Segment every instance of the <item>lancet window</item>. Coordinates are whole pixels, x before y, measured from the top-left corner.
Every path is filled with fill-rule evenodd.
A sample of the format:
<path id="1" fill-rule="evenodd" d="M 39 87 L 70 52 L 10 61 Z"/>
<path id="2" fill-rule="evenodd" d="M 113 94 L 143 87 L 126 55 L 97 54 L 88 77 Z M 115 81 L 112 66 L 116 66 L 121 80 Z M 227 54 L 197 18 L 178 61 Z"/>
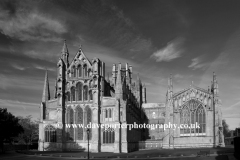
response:
<path id="1" fill-rule="evenodd" d="M 93 96 L 92 91 L 91 89 L 89 92 L 89 99 L 92 100 L 93 100 Z"/>
<path id="2" fill-rule="evenodd" d="M 72 66 L 72 73 L 73 77 L 76 77 L 76 67 L 74 66 Z"/>
<path id="3" fill-rule="evenodd" d="M 76 112 L 76 120 L 77 126 L 79 124 L 83 124 L 83 109 L 81 107 L 77 107 Z M 77 127 L 77 137 L 76 135 L 77 140 L 83 140 L 83 128 L 81 127 Z"/>
<path id="4" fill-rule="evenodd" d="M 71 87 L 71 100 L 74 101 L 75 101 L 75 87 Z"/>
<path id="5" fill-rule="evenodd" d="M 77 68 L 78 72 L 78 77 L 82 77 L 82 66 L 80 65 L 79 64 Z"/>
<path id="6" fill-rule="evenodd" d="M 85 115 L 86 119 L 85 120 L 86 126 L 91 123 L 92 123 L 92 112 L 90 108 L 88 107 L 90 106 L 86 106 L 85 108 L 85 112 L 86 116 Z M 89 135 L 90 133 L 89 138 L 90 140 L 92 136 L 92 130 L 93 129 L 89 128 L 90 130 L 90 132 Z"/>
<path id="7" fill-rule="evenodd" d="M 84 99 L 86 102 L 88 99 L 88 86 L 84 86 L 83 88 L 83 92 L 85 93 L 83 93 Z"/>
<path id="8" fill-rule="evenodd" d="M 83 73 L 86 78 L 88 75 L 87 65 L 85 64 L 83 67 L 83 69 L 84 73 Z"/>
<path id="9" fill-rule="evenodd" d="M 74 112 L 72 108 L 70 107 L 68 107 L 67 112 L 67 118 L 66 116 L 67 120 L 67 122 L 70 126 L 71 125 L 74 123 Z M 71 127 L 67 129 L 67 139 L 72 141 L 73 139 L 74 141 L 74 130 L 72 126 Z"/>
<path id="10" fill-rule="evenodd" d="M 78 87 L 76 87 L 77 89 L 77 99 L 78 101 L 82 101 L 82 98 L 83 86 L 81 82 L 78 82 L 76 86 Z"/>

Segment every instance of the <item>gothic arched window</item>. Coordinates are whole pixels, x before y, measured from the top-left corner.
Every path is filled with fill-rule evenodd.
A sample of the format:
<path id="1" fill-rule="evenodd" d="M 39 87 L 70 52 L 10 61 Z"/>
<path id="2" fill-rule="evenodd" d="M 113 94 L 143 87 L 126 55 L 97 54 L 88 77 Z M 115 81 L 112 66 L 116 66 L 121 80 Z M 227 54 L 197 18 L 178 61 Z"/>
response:
<path id="1" fill-rule="evenodd" d="M 88 74 L 87 72 L 88 77 L 90 77 L 91 69 L 88 69 Z"/>
<path id="2" fill-rule="evenodd" d="M 56 133 L 56 129 L 51 125 L 47 125 L 49 126 L 46 126 L 44 130 L 45 132 L 45 142 L 56 142 L 56 137 L 57 139 Z"/>
<path id="3" fill-rule="evenodd" d="M 85 122 L 85 126 L 86 126 L 92 122 L 92 112 L 90 108 L 88 107 L 90 106 L 86 106 L 85 109 L 85 115 L 86 113 L 85 119 L 86 117 Z M 89 128 L 90 132 L 89 135 L 90 133 L 89 138 L 90 140 L 92 136 L 92 130 L 93 129 Z"/>
<path id="4" fill-rule="evenodd" d="M 71 100 L 74 101 L 75 101 L 75 87 L 71 87 Z"/>
<path id="5" fill-rule="evenodd" d="M 205 111 L 203 105 L 199 102 L 195 100 L 190 100 L 189 102 L 185 104 L 180 112 L 180 124 L 185 124 L 191 127 L 192 128 L 181 128 L 180 131 L 180 135 L 185 136 L 198 136 L 205 135 L 206 131 L 206 116 Z M 198 125 L 195 124 L 199 124 L 200 128 L 196 128 Z"/>
<path id="6" fill-rule="evenodd" d="M 204 109 L 202 105 L 200 105 L 196 111 L 195 115 L 196 113 L 196 123 L 198 123 L 200 127 L 200 128 L 196 130 L 196 133 L 199 133 L 199 135 L 206 132 L 205 130 L 206 126 L 206 118 Z"/>
<path id="7" fill-rule="evenodd" d="M 77 85 L 76 89 L 77 87 L 77 99 L 78 101 L 82 101 L 82 91 L 83 93 L 82 87 L 82 83 L 80 82 L 78 83 L 77 83 L 76 87 Z"/>
<path id="8" fill-rule="evenodd" d="M 182 108 L 180 115 L 180 124 L 187 125 L 191 124 L 190 123 L 190 112 L 188 108 L 188 106 L 187 108 L 186 106 Z M 180 128 L 180 134 L 189 134 L 190 132 L 188 128 Z"/>
<path id="9" fill-rule="evenodd" d="M 112 114 L 111 109 L 108 110 L 109 114 L 109 118 L 112 118 Z"/>
<path id="10" fill-rule="evenodd" d="M 106 108 L 105 113 L 105 118 L 108 118 L 108 110 Z"/>
<path id="11" fill-rule="evenodd" d="M 93 96 L 92 91 L 91 89 L 89 92 L 89 99 L 92 100 L 93 100 Z"/>
<path id="12" fill-rule="evenodd" d="M 83 69 L 84 73 L 83 73 L 86 78 L 88 75 L 88 71 L 86 63 L 83 67 Z"/>
<path id="13" fill-rule="evenodd" d="M 67 114 L 66 112 L 67 116 L 66 118 L 67 124 L 72 125 L 74 122 L 74 113 L 72 112 L 74 112 L 72 108 L 70 107 L 67 108 Z M 74 130 L 72 126 L 69 127 L 71 128 L 67 128 L 67 134 L 66 132 L 67 136 L 66 134 L 67 140 L 72 140 L 70 141 L 74 140 Z"/>
<path id="14" fill-rule="evenodd" d="M 83 92 L 85 93 L 83 93 L 84 99 L 86 102 L 88 99 L 88 86 L 85 85 L 83 88 Z"/>
<path id="15" fill-rule="evenodd" d="M 77 69 L 78 73 L 78 77 L 82 77 L 82 66 L 80 65 L 78 65 Z"/>
<path id="16" fill-rule="evenodd" d="M 72 71 L 73 77 L 76 77 L 76 67 L 74 66 L 72 66 Z"/>
<path id="17" fill-rule="evenodd" d="M 83 124 L 83 111 L 81 107 L 77 107 L 76 112 L 76 123 L 79 124 Z M 83 128 L 82 127 L 78 127 L 77 130 L 77 134 L 76 139 L 79 140 L 83 140 Z"/>

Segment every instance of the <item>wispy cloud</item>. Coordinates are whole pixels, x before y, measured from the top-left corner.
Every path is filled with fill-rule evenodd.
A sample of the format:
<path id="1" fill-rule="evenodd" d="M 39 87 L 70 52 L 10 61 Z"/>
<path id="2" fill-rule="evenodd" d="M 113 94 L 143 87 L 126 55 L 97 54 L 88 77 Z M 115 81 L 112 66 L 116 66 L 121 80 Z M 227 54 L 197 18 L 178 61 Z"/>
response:
<path id="1" fill-rule="evenodd" d="M 58 20 L 52 18 L 48 16 L 31 9 L 29 7 L 27 8 L 23 5 L 12 5 L 17 8 L 14 8 L 15 12 L 13 13 L 11 12 L 9 8 L 2 8 L 1 6 L 0 15 L 0 29 L 2 34 L 9 36 L 9 37 L 18 39 L 22 41 L 26 41 L 26 40 L 30 41 L 33 40 L 52 41 L 57 42 L 61 41 L 60 35 L 67 32 L 67 30 L 64 24 Z"/>
<path id="2" fill-rule="evenodd" d="M 207 68 L 210 64 L 211 63 L 206 62 L 208 63 L 204 62 L 204 56 L 198 56 L 200 57 L 193 58 L 191 63 L 188 67 L 193 69 L 191 70 L 202 69 L 203 70 Z"/>
<path id="3" fill-rule="evenodd" d="M 56 71 L 56 66 L 55 68 L 53 67 L 46 67 L 36 64 L 32 65 L 37 69 L 42 70 L 55 71 Z"/>
<path id="4" fill-rule="evenodd" d="M 17 64 L 13 63 L 11 64 L 13 68 L 17 69 L 22 71 L 26 69 L 26 68 Z"/>
<path id="5" fill-rule="evenodd" d="M 183 44 L 185 40 L 184 38 L 177 38 L 172 41 L 168 42 L 167 46 L 155 52 L 151 55 L 151 58 L 153 58 L 158 62 L 166 61 L 167 62 L 172 61 L 174 59 L 181 57 L 181 55 L 184 51 L 183 46 Z"/>

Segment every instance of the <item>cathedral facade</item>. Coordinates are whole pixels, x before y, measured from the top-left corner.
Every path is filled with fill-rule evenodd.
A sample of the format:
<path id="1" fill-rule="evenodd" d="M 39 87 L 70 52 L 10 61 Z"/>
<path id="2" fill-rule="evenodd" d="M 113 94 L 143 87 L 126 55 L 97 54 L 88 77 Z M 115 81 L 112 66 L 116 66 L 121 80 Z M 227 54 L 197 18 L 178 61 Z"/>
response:
<path id="1" fill-rule="evenodd" d="M 146 89 L 139 78 L 133 83 L 132 76 L 132 66 L 126 64 L 123 68 L 120 63 L 112 66 L 112 79 L 105 79 L 105 63 L 96 58 L 91 61 L 89 61 L 80 47 L 71 63 L 68 61 L 69 52 L 65 41 L 57 66 L 57 75 L 55 89 L 53 98 L 50 97 L 49 85 L 47 71 L 46 73 L 42 99 L 40 110 L 39 139 L 39 150 L 43 151 L 48 150 L 64 150 L 87 149 L 89 140 L 89 149 L 93 152 L 128 152 L 138 150 L 138 142 L 145 139 L 145 133 L 144 129 L 130 129 L 127 127 L 110 127 L 113 126 L 126 126 L 133 123 L 142 124 L 147 120 L 142 104 L 146 102 Z M 69 128 L 65 126 L 71 124 L 83 124 L 85 127 Z M 104 124 L 108 127 L 87 127 L 91 124 Z"/>
<path id="2" fill-rule="evenodd" d="M 40 110 L 39 137 L 39 143 L 38 148 L 40 151 L 55 150 L 76 150 L 89 148 L 91 152 L 106 152 L 125 153 L 141 149 L 150 148 L 177 148 L 200 147 L 209 147 L 224 146 L 223 135 L 222 130 L 221 103 L 218 92 L 218 85 L 216 76 L 214 73 L 211 89 L 205 90 L 197 87 L 193 85 L 189 88 L 173 94 L 173 87 L 171 76 L 168 81 L 168 86 L 165 103 L 147 103 L 146 96 L 146 87 L 142 83 L 138 75 L 136 81 L 132 80 L 133 71 L 132 66 L 127 64 L 123 67 L 120 63 L 117 65 L 113 64 L 111 78 L 105 78 L 105 63 L 95 57 L 91 62 L 87 58 L 80 47 L 72 61 L 69 63 L 69 52 L 65 41 L 63 47 L 57 66 L 57 74 L 53 98 L 50 95 L 49 85 L 47 71 L 46 73 Z M 193 124 L 197 122 L 201 127 L 198 129 L 178 128 L 174 129 L 172 128 L 164 130 L 161 128 L 152 129 L 142 128 L 114 127 L 110 126 L 127 126 L 127 124 L 166 124 L 170 123 L 179 125 L 182 124 Z M 86 127 L 93 124 L 105 126 L 106 127 Z M 76 123 L 77 127 L 71 127 Z M 78 127 L 79 124 L 85 127 Z"/>

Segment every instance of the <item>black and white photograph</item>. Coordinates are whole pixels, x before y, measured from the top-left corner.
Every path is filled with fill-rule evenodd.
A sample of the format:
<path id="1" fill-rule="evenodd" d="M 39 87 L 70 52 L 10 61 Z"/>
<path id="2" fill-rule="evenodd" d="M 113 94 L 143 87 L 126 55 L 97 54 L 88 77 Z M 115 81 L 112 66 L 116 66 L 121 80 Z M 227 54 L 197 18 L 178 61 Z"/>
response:
<path id="1" fill-rule="evenodd" d="M 234 0 L 0 0 L 0 160 L 50 160 L 55 159 L 69 160 L 74 159 L 119 160 L 138 159 L 175 160 L 240 160 L 240 0 Z"/>

